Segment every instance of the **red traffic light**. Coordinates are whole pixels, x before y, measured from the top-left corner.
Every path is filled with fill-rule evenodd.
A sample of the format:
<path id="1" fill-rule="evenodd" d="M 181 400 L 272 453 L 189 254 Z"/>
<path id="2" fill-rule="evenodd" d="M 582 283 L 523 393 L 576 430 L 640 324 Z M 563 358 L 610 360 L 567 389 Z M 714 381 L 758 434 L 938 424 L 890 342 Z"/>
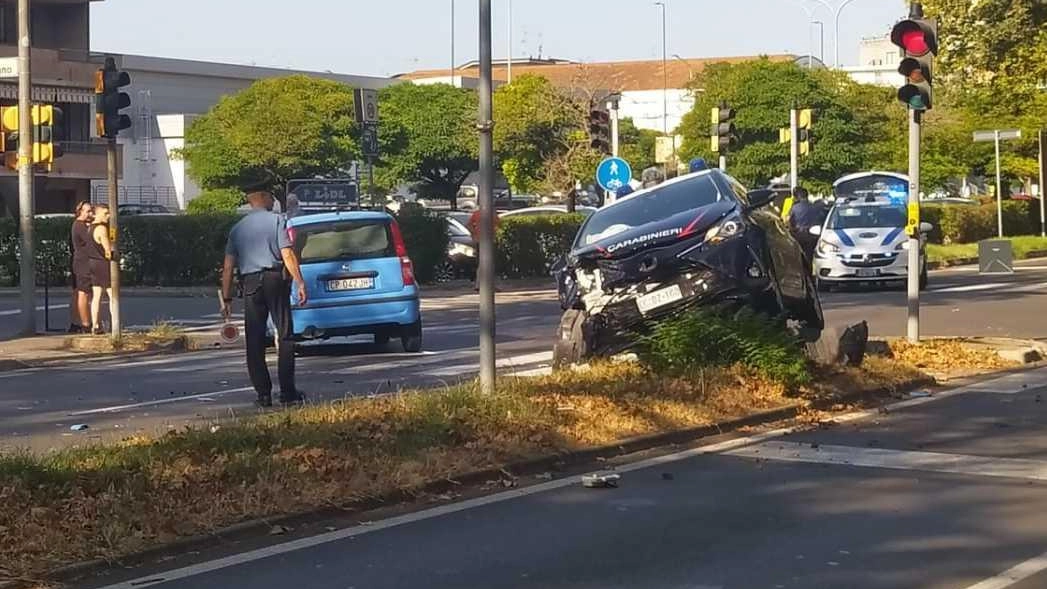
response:
<path id="1" fill-rule="evenodd" d="M 935 33 L 928 22 L 924 20 L 909 19 L 898 22 L 892 31 L 891 37 L 892 43 L 903 49 L 908 56 L 915 57 L 921 57 L 929 53 L 937 54 L 938 50 Z"/>

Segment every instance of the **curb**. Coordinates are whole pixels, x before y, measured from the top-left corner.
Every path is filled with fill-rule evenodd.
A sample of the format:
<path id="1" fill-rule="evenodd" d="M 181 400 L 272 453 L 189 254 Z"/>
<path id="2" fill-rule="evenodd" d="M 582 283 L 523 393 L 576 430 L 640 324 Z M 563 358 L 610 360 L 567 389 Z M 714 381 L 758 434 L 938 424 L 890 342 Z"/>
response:
<path id="1" fill-rule="evenodd" d="M 260 534 L 275 525 L 290 524 L 345 515 L 347 511 L 362 512 L 407 502 L 426 494 L 438 494 L 463 485 L 473 485 L 504 478 L 506 474 L 517 477 L 591 463 L 600 458 L 611 458 L 667 446 L 693 442 L 703 438 L 734 433 L 743 428 L 767 424 L 797 418 L 805 408 L 826 409 L 840 403 L 875 400 L 880 397 L 936 384 L 932 377 L 915 378 L 895 388 L 884 388 L 848 393 L 828 399 L 819 399 L 806 404 L 800 402 L 734 419 L 709 425 L 624 439 L 608 445 L 575 451 L 567 451 L 464 474 L 443 480 L 431 482 L 414 489 L 396 491 L 373 498 L 334 507 L 327 507 L 304 512 L 249 520 L 145 550 L 110 561 L 98 559 L 76 563 L 52 570 L 47 576 L 48 580 L 67 581 L 108 568 L 115 564 L 126 566 L 156 558 L 172 552 L 200 549 L 232 536 Z M 14 589 L 18 584 L 0 584 L 0 589 Z M 979 377 L 986 377 L 996 373 L 987 373 Z"/>

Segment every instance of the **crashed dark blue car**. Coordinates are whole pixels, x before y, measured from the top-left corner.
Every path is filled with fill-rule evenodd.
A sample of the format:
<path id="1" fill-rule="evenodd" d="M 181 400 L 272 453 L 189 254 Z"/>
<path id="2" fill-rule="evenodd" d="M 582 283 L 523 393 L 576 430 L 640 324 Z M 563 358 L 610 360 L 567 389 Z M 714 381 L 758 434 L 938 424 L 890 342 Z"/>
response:
<path id="1" fill-rule="evenodd" d="M 771 204 L 775 194 L 768 190 L 747 191 L 739 182 L 719 170 L 706 170 L 689 174 L 630 195 L 594 212 L 580 228 L 570 253 L 555 269 L 563 315 L 554 352 L 556 365 L 574 363 L 593 356 L 608 356 L 627 351 L 654 321 L 699 305 L 744 306 L 783 320 L 807 339 L 817 339 L 824 325 L 820 301 L 801 249 Z"/>

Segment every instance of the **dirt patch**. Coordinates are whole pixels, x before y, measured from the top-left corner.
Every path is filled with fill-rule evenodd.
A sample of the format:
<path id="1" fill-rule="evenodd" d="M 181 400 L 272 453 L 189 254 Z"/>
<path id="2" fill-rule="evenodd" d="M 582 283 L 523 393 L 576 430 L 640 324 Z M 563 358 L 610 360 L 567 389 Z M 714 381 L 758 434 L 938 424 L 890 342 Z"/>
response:
<path id="1" fill-rule="evenodd" d="M 109 336 L 75 336 L 67 338 L 65 344 L 67 349 L 76 352 L 94 354 L 109 354 L 151 352 L 185 352 L 194 349 L 193 341 L 185 335 L 157 336 L 146 333 L 126 333 L 118 341 Z"/>

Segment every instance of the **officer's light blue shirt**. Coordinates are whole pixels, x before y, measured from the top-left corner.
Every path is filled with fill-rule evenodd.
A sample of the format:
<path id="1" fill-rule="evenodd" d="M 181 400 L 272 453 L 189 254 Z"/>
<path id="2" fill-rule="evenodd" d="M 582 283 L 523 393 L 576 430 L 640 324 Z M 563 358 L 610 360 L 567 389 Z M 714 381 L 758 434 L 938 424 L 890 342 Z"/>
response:
<path id="1" fill-rule="evenodd" d="M 286 228 L 286 218 L 266 210 L 253 210 L 237 223 L 230 232 L 225 253 L 235 258 L 240 274 L 249 274 L 283 265 L 280 249 L 292 247 Z"/>

